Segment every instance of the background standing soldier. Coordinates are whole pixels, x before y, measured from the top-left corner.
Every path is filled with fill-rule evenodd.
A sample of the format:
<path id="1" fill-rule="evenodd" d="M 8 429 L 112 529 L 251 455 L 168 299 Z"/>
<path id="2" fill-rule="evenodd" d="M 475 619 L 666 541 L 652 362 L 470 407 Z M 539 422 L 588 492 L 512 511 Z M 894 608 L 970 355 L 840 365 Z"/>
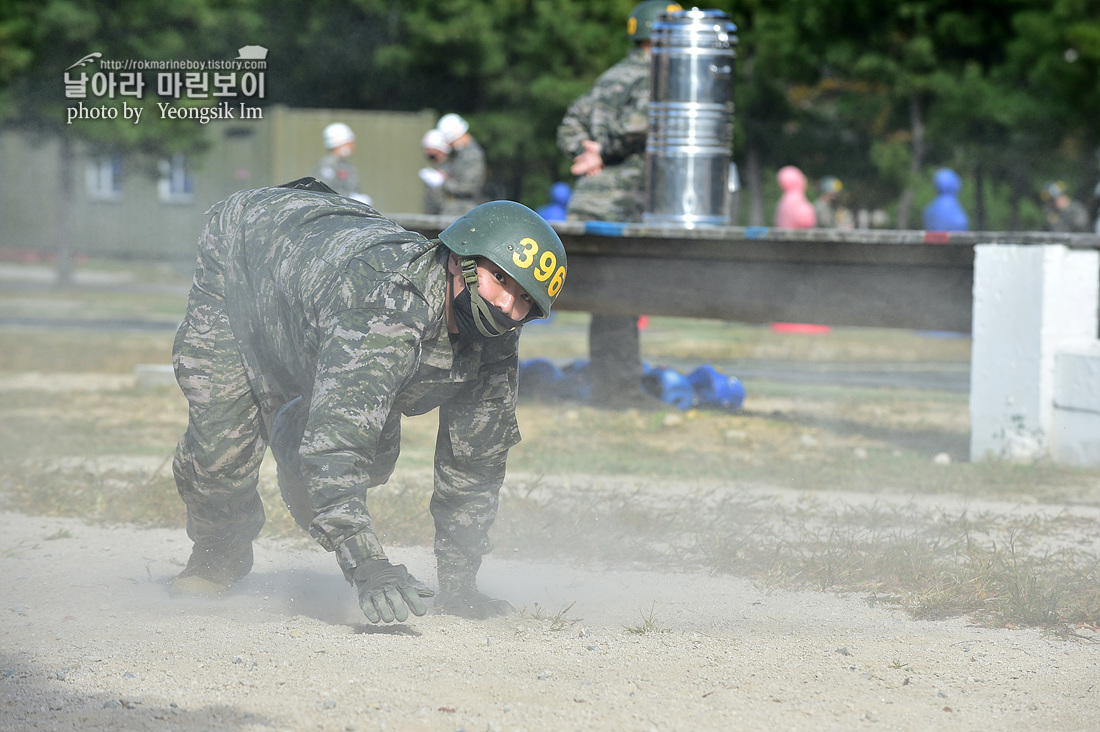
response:
<path id="1" fill-rule="evenodd" d="M 357 172 L 349 157 L 354 153 L 356 137 L 350 127 L 343 123 L 333 123 L 325 127 L 323 134 L 325 147 L 328 152 L 318 164 L 318 179 L 339 194 L 351 198 L 355 197 L 359 190 L 359 184 Z"/>
<path id="2" fill-rule="evenodd" d="M 680 5 L 662 0 L 648 0 L 635 6 L 628 19 L 627 34 L 633 45 L 625 58 L 599 76 L 590 90 L 570 105 L 557 131 L 557 143 L 560 150 L 572 158 L 571 172 L 578 177 L 568 207 L 567 219 L 640 222 L 644 207 L 645 183 L 645 157 L 650 91 L 650 52 L 652 25 L 661 13 L 682 10 Z M 650 402 L 642 388 L 642 372 L 637 316 L 593 313 L 589 330 L 590 372 L 593 403 L 611 406 L 633 406 Z"/>
<path id="3" fill-rule="evenodd" d="M 436 215 L 442 214 L 443 206 L 443 199 L 442 186 L 445 179 L 444 173 L 440 169 L 447 159 L 451 151 L 451 147 L 446 141 L 443 133 L 436 129 L 431 129 L 422 137 L 421 146 L 429 165 L 419 170 L 418 174 L 425 186 L 423 202 L 425 213 Z"/>
<path id="4" fill-rule="evenodd" d="M 816 227 L 821 228 L 852 229 L 853 224 L 851 214 L 846 208 L 840 206 L 838 200 L 843 189 L 843 184 L 836 176 L 829 175 L 821 178 L 818 184 L 818 194 L 813 204 L 816 217 Z"/>
<path id="5" fill-rule="evenodd" d="M 1047 183 L 1041 193 L 1041 198 L 1044 203 L 1047 223 L 1047 230 L 1054 232 L 1068 233 L 1079 232 L 1092 232 L 1093 228 L 1086 207 L 1081 203 L 1071 198 L 1068 194 L 1064 183 L 1059 181 Z"/>
<path id="6" fill-rule="evenodd" d="M 187 508 L 187 531 L 194 544 L 190 560 L 169 588 L 176 594 L 218 594 L 248 574 L 253 564 L 253 544 L 266 518 L 257 490 L 259 465 L 269 444 L 277 460 L 280 487 L 295 519 L 337 560 L 370 622 L 388 622 L 424 614 L 430 589 L 389 560 L 375 532 L 367 506 L 367 490 L 388 480 L 399 454 L 401 417 L 439 409 L 432 510 L 439 589 L 435 604 L 444 613 L 484 618 L 514 610 L 509 603 L 479 594 L 475 580 L 484 554 L 492 549 L 488 531 L 495 518 L 509 449 L 520 440 L 516 419 L 519 325 L 547 315 L 566 277 L 566 256 L 558 236 L 540 216 L 518 203 L 497 200 L 474 209 L 431 240 L 404 230 L 366 205 L 338 196 L 311 177 L 284 186 L 239 192 L 213 207 L 199 246 L 198 262 L 186 316 L 175 338 L 173 359 L 177 380 L 189 403 L 189 425 L 177 448 L 173 465 L 178 491 Z"/>
<path id="7" fill-rule="evenodd" d="M 441 215 L 459 216 L 485 201 L 484 192 L 487 176 L 487 167 L 484 149 L 470 133 L 467 121 L 457 114 L 449 113 L 440 118 L 436 127 L 442 134 L 444 140 L 452 149 L 446 161 L 438 167 L 445 177 L 441 187 L 443 200 Z"/>

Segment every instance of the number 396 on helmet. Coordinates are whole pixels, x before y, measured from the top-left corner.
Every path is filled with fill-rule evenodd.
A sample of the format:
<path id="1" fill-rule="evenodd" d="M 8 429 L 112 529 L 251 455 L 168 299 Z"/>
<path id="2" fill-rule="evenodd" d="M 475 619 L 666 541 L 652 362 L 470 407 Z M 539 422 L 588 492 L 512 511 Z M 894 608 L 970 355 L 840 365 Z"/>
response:
<path id="1" fill-rule="evenodd" d="M 567 257 L 563 244 L 555 231 L 542 217 L 522 204 L 509 201 L 494 201 L 477 206 L 441 232 L 439 238 L 450 250 L 461 257 L 483 257 L 493 262 L 517 282 L 532 298 L 534 305 L 524 321 L 547 317 L 565 282 L 567 271 Z"/>

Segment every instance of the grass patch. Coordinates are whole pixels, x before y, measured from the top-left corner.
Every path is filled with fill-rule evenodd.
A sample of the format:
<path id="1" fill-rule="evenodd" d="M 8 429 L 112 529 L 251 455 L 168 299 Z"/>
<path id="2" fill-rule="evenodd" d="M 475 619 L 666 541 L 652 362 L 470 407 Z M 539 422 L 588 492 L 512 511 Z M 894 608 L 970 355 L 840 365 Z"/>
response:
<path id="1" fill-rule="evenodd" d="M 964 615 L 988 625 L 1065 629 L 1100 626 L 1100 531 L 1094 509 L 1100 505 L 1100 472 L 1053 465 L 967 462 L 969 425 L 966 394 L 910 389 L 797 384 L 759 379 L 748 381 L 744 411 L 605 411 L 578 404 L 521 402 L 519 418 L 525 440 L 513 450 L 493 538 L 499 552 L 520 558 L 705 570 L 750 578 L 762 588 L 858 593 L 927 619 Z M 169 362 L 173 332 L 0 328 L 0 509 L 183 529 L 186 519 L 172 479 L 169 460 L 187 419 L 186 403 L 175 387 L 140 389 L 133 378 L 135 364 Z M 708 362 L 756 360 L 848 363 L 902 361 L 966 364 L 969 340 L 928 338 L 902 331 L 843 329 L 812 337 L 773 333 L 765 327 L 700 320 L 652 318 L 642 340 L 645 359 Z M 428 506 L 437 417 L 430 415 L 404 420 L 402 456 L 393 480 L 367 498 L 384 544 L 429 546 L 435 533 Z M 161 271 L 153 292 L 127 288 L 22 289 L 0 296 L 0 314 L 34 313 L 38 317 L 181 317 L 187 280 Z M 588 315 L 561 312 L 550 325 L 531 327 L 522 340 L 521 357 L 586 358 Z M 259 488 L 268 515 L 262 536 L 311 541 L 283 505 L 271 459 L 261 469 Z M 554 631 L 570 628 L 569 606 L 556 612 L 536 607 L 534 616 Z M 655 605 L 630 633 L 660 632 Z"/>
<path id="2" fill-rule="evenodd" d="M 628 626 L 625 628 L 628 633 L 636 635 L 645 635 L 653 633 L 659 633 L 668 632 L 668 629 L 662 628 L 657 623 L 657 616 L 659 609 L 655 601 L 649 611 L 640 611 L 641 624 L 633 626 Z"/>
<path id="3" fill-rule="evenodd" d="M 964 615 L 988 625 L 1053 628 L 1100 627 L 1100 535 L 1094 517 L 1070 511 L 955 507 L 875 500 L 865 504 L 821 500 L 809 494 L 779 498 L 765 491 L 723 486 L 673 494 L 652 481 L 623 481 L 612 488 L 599 478 L 567 489 L 524 486 L 504 498 L 496 542 L 515 556 L 537 558 L 564 555 L 589 564 L 689 567 L 751 578 L 763 589 L 806 589 L 845 593 L 866 593 L 872 601 L 902 607 L 917 618 L 938 619 Z"/>
<path id="4" fill-rule="evenodd" d="M 530 618 L 545 625 L 550 632 L 560 632 L 571 628 L 584 620 L 580 618 L 569 618 L 568 614 L 574 606 L 575 602 L 561 608 L 557 612 L 551 611 L 536 602 L 531 611 L 524 611 Z"/>

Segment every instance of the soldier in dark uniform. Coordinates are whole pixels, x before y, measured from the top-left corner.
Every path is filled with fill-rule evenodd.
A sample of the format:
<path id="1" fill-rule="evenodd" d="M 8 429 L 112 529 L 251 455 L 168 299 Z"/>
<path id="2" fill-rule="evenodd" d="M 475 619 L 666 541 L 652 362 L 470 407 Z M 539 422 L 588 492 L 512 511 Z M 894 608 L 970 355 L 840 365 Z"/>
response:
<path id="1" fill-rule="evenodd" d="M 478 593 L 475 579 L 483 557 L 492 547 L 487 533 L 495 517 L 508 451 L 520 438 L 515 416 L 520 324 L 547 315 L 565 279 L 566 256 L 558 236 L 536 213 L 514 202 L 498 201 L 478 206 L 431 240 L 404 230 L 367 205 L 336 195 L 313 178 L 285 186 L 240 192 L 213 207 L 199 245 L 198 262 L 185 320 L 176 336 L 173 361 L 177 379 L 189 403 L 189 425 L 177 448 L 173 466 L 178 490 L 188 512 L 187 532 L 195 544 L 187 566 L 171 584 L 175 594 L 212 594 L 224 591 L 252 569 L 252 545 L 265 519 L 257 489 L 260 462 L 269 443 L 276 458 L 281 488 L 296 519 L 336 558 L 369 620 L 387 622 L 423 614 L 430 589 L 389 560 L 373 528 L 366 501 L 367 489 L 387 481 L 398 457 L 401 417 L 440 409 L 432 502 L 439 590 L 435 605 L 445 612 L 479 618 L 508 611 L 510 604 Z"/>
<path id="2" fill-rule="evenodd" d="M 1053 232 L 1068 233 L 1085 233 L 1094 231 L 1087 209 L 1083 204 L 1069 196 L 1064 183 L 1057 181 L 1046 184 L 1041 192 L 1047 224 L 1046 229 Z"/>
<path id="3" fill-rule="evenodd" d="M 633 46 L 626 57 L 601 75 L 588 92 L 570 105 L 557 131 L 558 148 L 574 160 L 570 171 L 578 177 L 568 206 L 567 220 L 639 222 L 644 209 L 645 181 L 645 157 L 650 89 L 649 47 L 653 23 L 661 13 L 681 10 L 680 5 L 662 0 L 647 0 L 633 8 L 626 27 Z M 589 331 L 591 398 L 594 403 L 615 406 L 644 405 L 648 400 L 641 384 L 642 370 L 637 315 L 593 313 Z"/>

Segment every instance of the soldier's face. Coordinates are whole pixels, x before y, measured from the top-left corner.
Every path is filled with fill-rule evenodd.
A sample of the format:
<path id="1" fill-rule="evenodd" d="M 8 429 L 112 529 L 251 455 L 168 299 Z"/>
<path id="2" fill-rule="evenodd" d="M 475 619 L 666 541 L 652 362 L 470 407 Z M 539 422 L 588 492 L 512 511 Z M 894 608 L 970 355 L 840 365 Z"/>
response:
<path id="1" fill-rule="evenodd" d="M 505 271 L 489 260 L 477 257 L 478 292 L 485 301 L 500 309 L 503 314 L 514 320 L 521 320 L 529 314 L 533 301 L 529 294 L 513 279 Z M 461 276 L 461 266 L 457 256 L 453 255 L 449 258 L 449 269 L 452 275 L 458 275 L 455 279 L 454 295 L 460 294 L 465 288 L 465 283 Z"/>

